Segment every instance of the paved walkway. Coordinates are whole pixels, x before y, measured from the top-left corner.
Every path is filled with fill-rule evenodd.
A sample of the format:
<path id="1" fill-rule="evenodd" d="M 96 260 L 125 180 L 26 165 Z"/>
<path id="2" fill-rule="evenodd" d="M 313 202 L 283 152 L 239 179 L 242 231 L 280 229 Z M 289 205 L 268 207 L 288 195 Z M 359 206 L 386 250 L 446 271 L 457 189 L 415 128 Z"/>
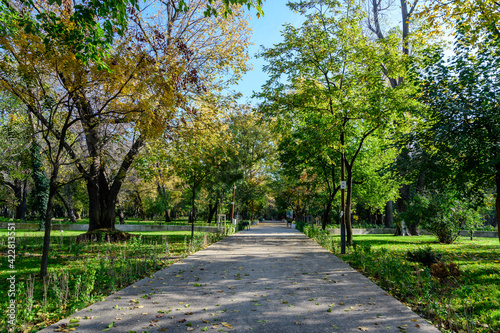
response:
<path id="1" fill-rule="evenodd" d="M 156 273 L 150 278 L 146 278 L 73 315 L 79 322 L 75 332 L 101 332 L 108 328 L 107 332 L 206 332 L 340 332 L 440 332 L 355 270 L 295 229 L 286 228 L 284 224 L 265 222 L 246 230 L 235 234 Z M 52 332 L 69 322 L 69 317 L 41 331 Z"/>

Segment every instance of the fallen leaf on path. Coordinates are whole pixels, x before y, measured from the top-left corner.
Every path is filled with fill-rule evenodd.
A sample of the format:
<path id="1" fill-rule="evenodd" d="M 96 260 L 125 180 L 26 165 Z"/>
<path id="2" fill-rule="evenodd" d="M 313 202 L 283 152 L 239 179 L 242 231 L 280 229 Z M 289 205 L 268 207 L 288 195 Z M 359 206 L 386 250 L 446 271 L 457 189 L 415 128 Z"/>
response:
<path id="1" fill-rule="evenodd" d="M 368 329 L 366 327 L 360 326 L 357 328 L 362 331 L 368 331 Z"/>

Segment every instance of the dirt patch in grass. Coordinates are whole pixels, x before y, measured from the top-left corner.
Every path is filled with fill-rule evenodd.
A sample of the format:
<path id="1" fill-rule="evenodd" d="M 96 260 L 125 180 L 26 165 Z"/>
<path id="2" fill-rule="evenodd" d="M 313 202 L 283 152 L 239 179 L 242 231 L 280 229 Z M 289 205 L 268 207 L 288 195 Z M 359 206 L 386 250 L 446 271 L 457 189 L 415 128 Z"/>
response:
<path id="1" fill-rule="evenodd" d="M 112 243 L 128 241 L 132 238 L 137 237 L 137 235 L 131 234 L 117 230 L 109 229 L 98 229 L 91 231 L 87 232 L 80 235 L 76 238 L 77 242 L 88 242 L 99 241 L 112 242 Z"/>

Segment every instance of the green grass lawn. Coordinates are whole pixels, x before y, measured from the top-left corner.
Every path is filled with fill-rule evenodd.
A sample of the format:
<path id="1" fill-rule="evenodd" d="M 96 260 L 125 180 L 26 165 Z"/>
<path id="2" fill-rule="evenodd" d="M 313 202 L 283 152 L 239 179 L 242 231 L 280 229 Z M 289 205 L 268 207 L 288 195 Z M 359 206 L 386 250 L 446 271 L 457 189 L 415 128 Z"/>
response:
<path id="1" fill-rule="evenodd" d="M 129 218 L 125 219 L 125 224 L 135 224 L 158 225 L 190 225 L 187 217 L 182 217 L 180 218 L 174 219 L 170 222 L 166 223 L 163 219 L 145 220 L 142 220 L 138 218 Z M 73 224 L 69 219 L 65 218 L 54 218 L 51 223 L 58 224 Z M 216 226 L 216 222 L 212 221 L 213 222 L 209 224 L 202 220 L 198 220 L 194 222 L 196 226 Z M 0 222 L 5 222 L 24 223 L 23 221 L 19 220 L 0 217 Z M 89 218 L 81 218 L 83 219 L 77 220 L 76 224 L 89 224 Z M 26 221 L 26 223 L 38 223 L 38 221 Z M 119 220 L 117 216 L 116 220 L 116 224 L 119 224 Z"/>
<path id="2" fill-rule="evenodd" d="M 85 243 L 76 243 L 76 236 L 84 232 L 78 231 L 52 231 L 48 278 L 44 281 L 38 278 L 42 249 L 43 231 L 16 230 L 16 256 L 15 261 L 17 320 L 15 332 L 34 332 L 74 312 L 102 299 L 103 297 L 132 283 L 221 238 L 219 234 L 196 233 L 193 242 L 190 241 L 190 231 L 160 232 L 136 232 L 141 236 L 122 243 L 95 242 Z M 7 279 L 10 275 L 7 256 L 8 245 L 7 230 L 0 230 L 0 304 L 0 308 L 6 309 L 9 300 Z M 7 318 L 3 315 L 0 320 L 0 332 L 7 332 Z"/>
<path id="3" fill-rule="evenodd" d="M 345 261 L 371 279 L 388 292 L 409 306 L 415 311 L 431 321 L 444 332 L 500 332 L 500 247 L 496 238 L 476 238 L 472 240 L 461 237 L 452 245 L 439 244 L 435 236 L 406 237 L 387 235 L 354 235 L 354 248 L 348 248 L 346 255 L 340 255 L 340 236 L 318 235 L 314 237 L 319 243 L 333 252 Z M 407 252 L 429 247 L 437 254 L 442 255 L 441 262 L 458 264 L 460 272 L 459 276 L 439 279 L 431 274 L 431 269 L 418 262 L 408 261 Z"/>

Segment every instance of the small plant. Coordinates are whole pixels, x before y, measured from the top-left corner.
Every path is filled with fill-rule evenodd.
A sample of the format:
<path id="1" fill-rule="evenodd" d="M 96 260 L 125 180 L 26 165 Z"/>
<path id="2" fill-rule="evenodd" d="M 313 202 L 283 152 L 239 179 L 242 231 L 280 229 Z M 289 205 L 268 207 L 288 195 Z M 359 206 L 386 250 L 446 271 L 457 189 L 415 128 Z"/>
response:
<path id="1" fill-rule="evenodd" d="M 429 246 L 425 248 L 420 248 L 414 251 L 408 251 L 407 254 L 407 258 L 409 261 L 422 263 L 423 265 L 427 267 L 431 267 L 431 265 L 440 262 L 441 258 L 441 255 L 436 253 L 431 250 L 433 249 Z"/>
<path id="2" fill-rule="evenodd" d="M 453 262 L 445 263 L 441 262 L 437 262 L 439 263 L 432 264 L 430 268 L 431 268 L 431 275 L 437 278 L 442 281 L 448 280 L 453 277 L 455 278 L 459 276 L 460 276 L 461 272 L 458 265 Z"/>

